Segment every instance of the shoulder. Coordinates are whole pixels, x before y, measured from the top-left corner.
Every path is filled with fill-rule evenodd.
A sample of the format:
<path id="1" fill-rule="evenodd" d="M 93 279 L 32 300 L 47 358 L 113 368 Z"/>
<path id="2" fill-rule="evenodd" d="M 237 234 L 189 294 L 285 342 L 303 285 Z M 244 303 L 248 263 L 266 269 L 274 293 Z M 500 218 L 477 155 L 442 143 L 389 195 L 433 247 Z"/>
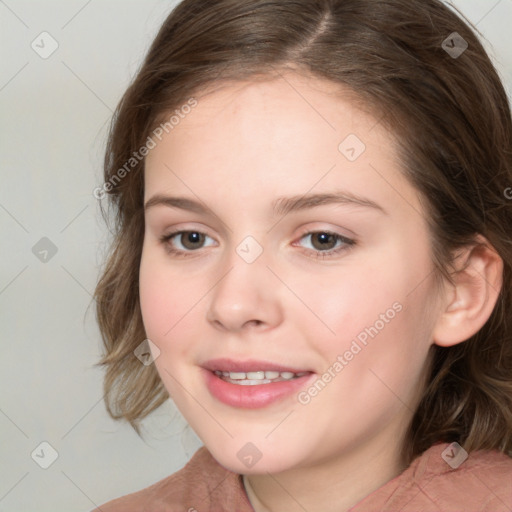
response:
<path id="1" fill-rule="evenodd" d="M 494 450 L 480 450 L 468 453 L 467 458 L 458 465 L 456 459 L 450 466 L 450 461 L 457 458 L 458 444 L 453 448 L 451 443 L 434 446 L 430 457 L 432 460 L 429 465 L 427 460 L 427 469 L 421 479 L 426 487 L 426 496 L 435 503 L 441 503 L 446 508 L 454 510 L 458 508 L 470 512 L 496 512 L 512 510 L 512 458 L 501 452 Z M 463 451 L 461 460 L 467 455 Z"/>
<path id="2" fill-rule="evenodd" d="M 497 498 L 501 495 L 504 500 L 508 500 L 507 505 L 509 510 L 511 504 L 512 466 L 512 458 L 504 453 L 494 450 L 479 450 L 467 453 L 456 443 L 437 443 L 419 458 L 411 477 L 431 484 L 432 488 L 436 486 L 440 488 L 461 489 L 466 494 L 487 496 L 492 495 Z"/>
<path id="3" fill-rule="evenodd" d="M 501 452 L 494 450 L 480 450 L 467 453 L 456 443 L 437 443 L 416 458 L 404 472 L 364 499 L 353 511 L 371 510 L 366 507 L 375 505 L 382 508 L 375 508 L 383 511 L 400 510 L 404 512 L 464 511 L 469 512 L 510 512 L 512 508 L 512 458 Z"/>
<path id="4" fill-rule="evenodd" d="M 227 470 L 216 461 L 205 446 L 199 448 L 186 465 L 180 470 L 166 478 L 140 491 L 118 498 L 100 506 L 91 512 L 198 512 L 209 510 L 212 506 L 216 509 L 236 510 L 252 512 L 243 485 L 240 475 Z"/>

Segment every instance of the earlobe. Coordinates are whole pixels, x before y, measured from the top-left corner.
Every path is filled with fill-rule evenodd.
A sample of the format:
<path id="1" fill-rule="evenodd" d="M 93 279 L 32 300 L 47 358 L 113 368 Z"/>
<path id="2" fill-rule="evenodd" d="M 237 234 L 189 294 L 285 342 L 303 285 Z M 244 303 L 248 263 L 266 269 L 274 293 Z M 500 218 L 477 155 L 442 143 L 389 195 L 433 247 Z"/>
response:
<path id="1" fill-rule="evenodd" d="M 447 347 L 466 341 L 481 329 L 490 317 L 495 306 L 502 286 L 503 270 L 503 260 L 485 238 L 480 236 L 476 238 L 477 244 L 467 248 L 457 257 L 456 270 L 452 275 L 454 285 L 446 284 L 443 304 L 433 334 L 433 342 L 437 345 Z"/>

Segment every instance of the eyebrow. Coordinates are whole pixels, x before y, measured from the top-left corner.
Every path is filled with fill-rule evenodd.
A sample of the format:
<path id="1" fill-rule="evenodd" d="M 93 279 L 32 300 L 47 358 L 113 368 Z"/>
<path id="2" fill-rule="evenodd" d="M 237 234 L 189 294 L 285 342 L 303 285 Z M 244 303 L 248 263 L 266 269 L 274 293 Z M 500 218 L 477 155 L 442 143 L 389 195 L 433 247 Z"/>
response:
<path id="1" fill-rule="evenodd" d="M 376 210 L 387 215 L 387 211 L 382 206 L 371 200 L 346 191 L 338 191 L 331 193 L 325 193 L 309 194 L 300 196 L 280 197 L 275 200 L 272 205 L 272 211 L 275 216 L 283 216 L 291 213 L 326 205 L 334 204 L 343 205 L 353 205 Z M 206 214 L 212 211 L 200 202 L 184 197 L 176 197 L 156 194 L 145 203 L 144 210 L 147 211 L 151 208 L 158 205 L 181 209 L 201 214 Z"/>

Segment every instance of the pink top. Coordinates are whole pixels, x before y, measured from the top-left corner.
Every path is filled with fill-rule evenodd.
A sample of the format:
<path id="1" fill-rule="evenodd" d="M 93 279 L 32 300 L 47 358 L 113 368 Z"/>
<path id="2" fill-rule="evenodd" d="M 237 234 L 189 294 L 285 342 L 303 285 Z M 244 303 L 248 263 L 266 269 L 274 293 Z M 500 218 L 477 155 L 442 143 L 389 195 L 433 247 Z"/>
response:
<path id="1" fill-rule="evenodd" d="M 451 465 L 442 457 L 443 452 L 453 456 L 449 443 L 437 443 L 414 460 L 402 473 L 373 492 L 352 508 L 351 512 L 512 512 L 512 458 L 500 452 L 480 450 L 470 453 L 467 459 L 454 469 L 455 463 L 450 461 Z M 184 468 L 151 486 L 138 492 L 111 501 L 92 512 L 254 512 L 246 494 L 241 476 L 226 469 L 215 460 L 203 445 L 193 456 Z"/>

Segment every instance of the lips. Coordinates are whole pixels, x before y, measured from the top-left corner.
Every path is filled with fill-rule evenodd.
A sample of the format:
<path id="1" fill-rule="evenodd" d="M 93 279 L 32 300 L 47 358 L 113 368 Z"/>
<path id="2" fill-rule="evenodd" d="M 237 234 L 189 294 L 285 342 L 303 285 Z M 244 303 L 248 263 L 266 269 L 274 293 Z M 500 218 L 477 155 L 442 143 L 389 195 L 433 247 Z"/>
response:
<path id="1" fill-rule="evenodd" d="M 206 361 L 201 364 L 204 382 L 212 397 L 232 407 L 246 409 L 253 409 L 262 408 L 291 397 L 311 382 L 315 378 L 315 374 L 311 370 L 296 366 L 287 366 L 269 361 L 252 359 L 243 361 L 226 358 L 218 358 Z M 279 378 L 271 382 L 265 380 L 260 383 L 256 380 L 233 380 L 223 376 L 221 372 L 227 372 L 241 374 L 262 371 L 296 374 L 293 378 L 285 379 Z"/>

